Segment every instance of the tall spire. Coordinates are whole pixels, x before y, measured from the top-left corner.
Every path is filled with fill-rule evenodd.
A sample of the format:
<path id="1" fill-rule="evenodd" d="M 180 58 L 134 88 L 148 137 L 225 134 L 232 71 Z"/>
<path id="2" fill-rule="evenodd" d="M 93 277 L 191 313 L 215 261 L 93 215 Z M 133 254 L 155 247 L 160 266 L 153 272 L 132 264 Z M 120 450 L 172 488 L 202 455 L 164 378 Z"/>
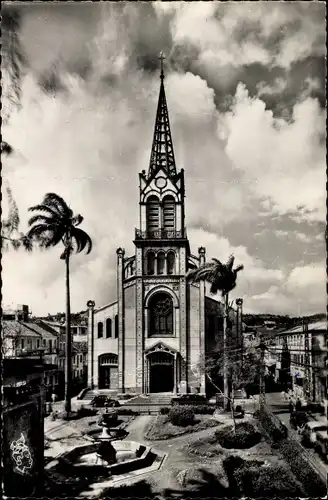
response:
<path id="1" fill-rule="evenodd" d="M 173 146 L 170 129 L 169 119 L 164 86 L 164 76 L 163 61 L 165 58 L 162 52 L 159 57 L 161 64 L 161 71 L 160 76 L 161 82 L 155 125 L 153 141 L 150 160 L 149 173 L 149 177 L 155 173 L 161 168 L 165 170 L 170 177 L 176 175 L 176 170 Z"/>

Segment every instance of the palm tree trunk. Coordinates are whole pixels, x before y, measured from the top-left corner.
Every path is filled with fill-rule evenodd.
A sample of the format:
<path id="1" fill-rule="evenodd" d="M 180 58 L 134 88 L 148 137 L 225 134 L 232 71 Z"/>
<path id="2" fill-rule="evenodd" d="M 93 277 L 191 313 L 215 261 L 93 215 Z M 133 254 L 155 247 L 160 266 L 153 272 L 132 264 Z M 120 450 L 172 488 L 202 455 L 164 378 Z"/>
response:
<path id="1" fill-rule="evenodd" d="M 224 298 L 223 324 L 223 349 L 224 353 L 223 360 L 224 365 L 223 368 L 223 374 L 224 396 L 224 406 L 225 410 L 229 410 L 229 398 L 228 375 L 228 369 L 227 346 L 227 330 L 228 308 L 228 294 L 226 294 Z"/>
<path id="2" fill-rule="evenodd" d="M 70 293 L 69 270 L 69 253 L 68 251 L 65 259 L 66 271 L 66 278 L 65 282 L 66 288 L 66 346 L 65 381 L 65 411 L 67 415 L 71 412 L 71 393 L 72 371 L 72 355 L 71 350 L 72 350 L 71 327 L 70 300 Z"/>

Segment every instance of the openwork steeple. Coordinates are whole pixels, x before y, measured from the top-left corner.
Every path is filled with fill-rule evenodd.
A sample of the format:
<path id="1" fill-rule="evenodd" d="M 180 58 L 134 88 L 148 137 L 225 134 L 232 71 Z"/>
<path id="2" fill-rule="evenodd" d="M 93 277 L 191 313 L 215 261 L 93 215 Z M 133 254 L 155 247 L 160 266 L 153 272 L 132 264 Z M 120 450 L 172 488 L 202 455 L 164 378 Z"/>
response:
<path id="1" fill-rule="evenodd" d="M 161 64 L 161 71 L 160 78 L 161 80 L 159 98 L 157 110 L 154 134 L 149 169 L 149 177 L 156 173 L 161 168 L 165 170 L 170 177 L 176 176 L 176 170 L 174 154 L 170 128 L 168 111 L 167 106 L 164 85 L 164 80 L 163 61 L 164 57 L 162 52 L 160 56 Z"/>

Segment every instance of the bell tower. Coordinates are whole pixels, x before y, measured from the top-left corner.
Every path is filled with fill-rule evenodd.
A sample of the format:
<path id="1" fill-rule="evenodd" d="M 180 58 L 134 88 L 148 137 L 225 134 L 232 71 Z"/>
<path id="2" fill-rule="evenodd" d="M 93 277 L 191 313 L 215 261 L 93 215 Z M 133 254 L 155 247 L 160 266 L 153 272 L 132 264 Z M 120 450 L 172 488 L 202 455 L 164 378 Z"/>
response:
<path id="1" fill-rule="evenodd" d="M 145 392 L 149 392 L 149 381 L 147 381 L 145 351 L 150 342 L 159 337 L 169 344 L 171 339 L 178 349 L 181 362 L 176 369 L 176 383 L 184 381 L 187 386 L 186 362 L 187 356 L 187 287 L 185 278 L 190 250 L 185 227 L 184 199 L 185 195 L 184 170 L 177 171 L 175 160 L 164 83 L 163 55 L 161 55 L 160 89 L 148 173 L 144 169 L 139 175 L 139 228 L 135 230 L 136 266 L 135 270 L 136 284 L 136 332 L 137 386 Z M 166 321 L 164 313 L 157 319 L 150 319 L 152 298 L 156 294 L 160 295 L 163 303 L 166 294 L 173 304 L 172 319 Z"/>

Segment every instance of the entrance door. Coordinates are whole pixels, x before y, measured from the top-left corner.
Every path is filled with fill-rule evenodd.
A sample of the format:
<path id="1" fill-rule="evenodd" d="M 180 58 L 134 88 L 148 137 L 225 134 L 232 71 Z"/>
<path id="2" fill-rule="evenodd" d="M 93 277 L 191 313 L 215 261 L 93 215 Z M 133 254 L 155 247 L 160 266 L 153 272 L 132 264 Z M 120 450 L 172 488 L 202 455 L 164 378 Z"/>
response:
<path id="1" fill-rule="evenodd" d="M 108 366 L 100 366 L 99 371 L 99 389 L 109 389 L 110 387 L 110 367 Z"/>
<path id="2" fill-rule="evenodd" d="M 150 369 L 150 393 L 165 392 L 172 392 L 174 387 L 174 380 L 173 365 L 162 365 L 152 365 Z"/>
<path id="3" fill-rule="evenodd" d="M 149 361 L 149 390 L 151 393 L 168 392 L 173 392 L 174 386 L 174 358 L 171 354 L 165 353 L 155 353 L 150 356 Z"/>

